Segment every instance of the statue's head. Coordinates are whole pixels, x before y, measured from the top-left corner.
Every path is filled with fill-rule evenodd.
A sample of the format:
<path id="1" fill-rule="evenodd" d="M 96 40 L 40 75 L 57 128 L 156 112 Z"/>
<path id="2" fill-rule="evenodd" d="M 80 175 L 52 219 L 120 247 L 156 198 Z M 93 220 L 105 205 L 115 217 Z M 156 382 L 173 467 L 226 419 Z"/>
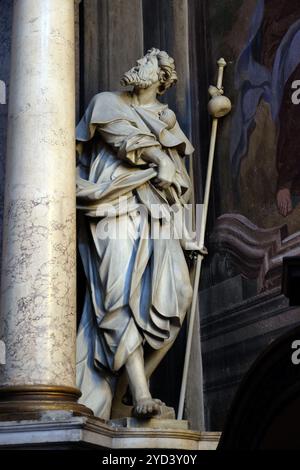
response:
<path id="1" fill-rule="evenodd" d="M 137 65 L 124 74 L 121 83 L 124 86 L 132 85 L 136 88 L 147 88 L 152 85 L 158 83 L 159 85 L 157 93 L 161 95 L 177 81 L 177 72 L 176 74 L 174 59 L 165 52 L 155 48 L 151 48 L 146 54 L 146 55 L 137 61 Z"/>

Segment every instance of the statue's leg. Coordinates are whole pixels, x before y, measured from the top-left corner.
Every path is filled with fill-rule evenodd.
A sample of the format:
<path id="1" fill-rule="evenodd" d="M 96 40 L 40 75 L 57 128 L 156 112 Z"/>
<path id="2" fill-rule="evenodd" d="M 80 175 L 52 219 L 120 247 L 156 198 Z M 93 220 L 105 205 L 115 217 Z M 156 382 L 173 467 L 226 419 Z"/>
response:
<path id="1" fill-rule="evenodd" d="M 124 401 L 124 396 L 130 403 L 131 397 L 128 387 L 129 382 L 128 377 L 126 370 L 124 370 L 119 377 L 115 395 L 114 396 L 112 409 L 113 417 L 117 418 L 121 416 L 128 416 L 128 413 L 130 413 L 130 404 L 126 405 Z M 167 344 L 159 350 L 155 350 L 147 351 L 147 355 L 145 355 L 144 364 L 144 369 L 145 375 L 147 382 L 160 363 L 174 343 L 174 341 Z"/>
<path id="2" fill-rule="evenodd" d="M 145 371 L 143 353 L 142 347 L 139 347 L 130 355 L 125 365 L 125 368 L 128 376 L 129 386 L 132 394 L 134 406 L 133 411 L 133 415 L 137 417 L 149 417 L 154 416 L 160 412 L 160 407 L 164 405 L 164 403 L 157 399 L 153 399 L 150 393 L 146 376 Z"/>

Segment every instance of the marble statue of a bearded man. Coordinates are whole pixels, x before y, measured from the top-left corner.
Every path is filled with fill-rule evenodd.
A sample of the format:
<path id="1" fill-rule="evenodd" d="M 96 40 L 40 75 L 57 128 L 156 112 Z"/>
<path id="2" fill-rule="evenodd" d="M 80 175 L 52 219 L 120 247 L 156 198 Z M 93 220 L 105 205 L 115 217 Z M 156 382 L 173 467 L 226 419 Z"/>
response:
<path id="1" fill-rule="evenodd" d="M 133 85 L 133 91 L 99 93 L 93 98 L 77 128 L 77 206 L 85 222 L 79 225 L 79 248 L 88 285 L 77 340 L 77 384 L 82 392 L 81 402 L 93 410 L 95 415 L 109 420 L 117 375 L 125 368 L 134 405 L 133 412 L 136 417 L 149 417 L 157 414 L 163 404 L 157 399 L 152 399 L 148 385 L 148 378 L 162 357 L 174 342 L 191 301 L 192 291 L 185 251 L 196 249 L 185 227 L 182 237 L 167 237 L 162 234 L 166 228 L 176 233 L 175 222 L 166 213 L 173 204 L 182 207 L 190 200 L 191 184 L 182 158 L 193 153 L 192 146 L 178 125 L 175 114 L 165 105 L 156 99 L 177 81 L 174 61 L 167 53 L 152 48 L 134 67 L 125 74 L 121 82 L 123 86 Z M 151 356 L 151 367 L 147 364 L 148 357 L 143 357 L 146 344 Z M 151 236 L 155 227 L 159 236 Z M 152 208 L 163 207 L 162 211 Z"/>

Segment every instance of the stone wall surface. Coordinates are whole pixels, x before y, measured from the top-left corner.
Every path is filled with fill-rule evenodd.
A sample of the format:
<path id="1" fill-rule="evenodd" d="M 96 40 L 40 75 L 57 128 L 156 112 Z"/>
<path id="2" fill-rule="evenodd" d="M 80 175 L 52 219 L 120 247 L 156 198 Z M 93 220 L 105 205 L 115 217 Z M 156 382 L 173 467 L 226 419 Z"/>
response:
<path id="1" fill-rule="evenodd" d="M 4 189 L 5 167 L 6 144 L 7 122 L 7 113 L 8 105 L 7 107 L 9 84 L 10 58 L 11 38 L 12 16 L 12 6 L 13 2 L 10 0 L 0 0 L 0 83 L 1 87 L 0 94 L 0 259 L 1 261 L 2 243 L 2 232 L 3 210 Z"/>

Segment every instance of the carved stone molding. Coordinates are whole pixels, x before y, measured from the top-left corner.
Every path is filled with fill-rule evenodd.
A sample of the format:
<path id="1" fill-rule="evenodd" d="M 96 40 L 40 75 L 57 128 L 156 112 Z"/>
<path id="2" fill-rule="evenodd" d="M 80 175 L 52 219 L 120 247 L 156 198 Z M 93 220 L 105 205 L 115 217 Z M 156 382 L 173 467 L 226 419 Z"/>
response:
<path id="1" fill-rule="evenodd" d="M 210 240 L 211 251 L 229 256 L 231 262 L 234 266 L 235 270 L 247 279 L 257 279 L 258 287 L 258 291 L 269 289 L 280 285 L 281 279 L 281 270 L 283 257 L 294 256 L 299 256 L 300 252 L 300 232 L 297 232 L 292 235 L 288 236 L 287 226 L 285 225 L 269 229 L 263 229 L 256 226 L 245 217 L 239 214 L 224 214 L 218 218 L 212 234 Z"/>
<path id="2" fill-rule="evenodd" d="M 52 410 L 42 414 L 39 418 L 23 418 L 17 421 L 0 421 L 0 445 L 11 450 L 20 449 L 25 447 L 35 449 L 40 446 L 46 449 L 57 450 L 61 449 L 74 450 L 96 450 L 100 451 L 112 449 L 153 449 L 202 450 L 216 450 L 220 437 L 220 432 L 200 432 L 187 429 L 168 428 L 168 422 L 165 422 L 166 427 L 156 428 L 134 428 L 113 425 L 100 419 L 86 416 L 77 416 L 69 412 Z"/>

